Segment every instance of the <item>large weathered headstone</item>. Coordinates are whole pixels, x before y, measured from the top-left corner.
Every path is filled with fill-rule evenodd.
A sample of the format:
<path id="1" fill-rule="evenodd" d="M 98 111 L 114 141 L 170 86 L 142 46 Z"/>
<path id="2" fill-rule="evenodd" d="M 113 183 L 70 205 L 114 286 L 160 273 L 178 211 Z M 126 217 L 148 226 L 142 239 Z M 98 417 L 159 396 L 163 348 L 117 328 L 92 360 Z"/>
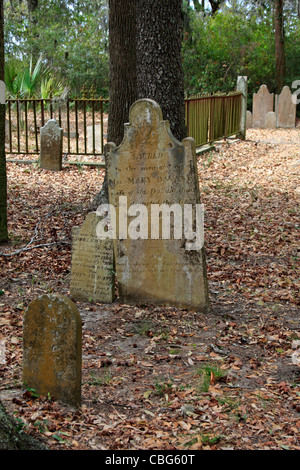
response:
<path id="1" fill-rule="evenodd" d="M 105 303 L 110 303 L 114 301 L 115 293 L 114 264 L 114 258 L 113 241 L 109 239 L 99 239 L 97 235 L 97 225 L 101 220 L 101 216 L 96 214 L 96 212 L 90 212 L 87 216 L 82 226 L 72 228 L 72 250 L 71 271 L 70 294 L 73 299 L 87 301 L 91 301 Z"/>
<path id="2" fill-rule="evenodd" d="M 194 139 L 185 138 L 182 143 L 176 140 L 171 133 L 168 121 L 164 121 L 159 105 L 151 99 L 141 99 L 131 106 L 129 117 L 130 122 L 125 125 L 124 139 L 118 148 L 112 143 L 108 143 L 107 166 L 109 197 L 110 204 L 115 207 L 116 221 L 115 235 L 116 267 L 120 299 L 124 303 L 143 303 L 172 306 L 206 312 L 209 304 L 208 297 L 205 256 L 204 251 L 199 188 Z"/>
<path id="3" fill-rule="evenodd" d="M 23 380 L 26 386 L 35 390 L 39 394 L 46 397 L 50 395 L 53 399 L 75 407 L 80 406 L 81 400 L 82 334 L 82 322 L 77 308 L 71 300 L 59 294 L 41 295 L 32 301 L 25 312 L 23 328 Z"/>
<path id="4" fill-rule="evenodd" d="M 51 119 L 40 129 L 40 167 L 47 170 L 58 171 L 62 170 L 62 157 L 63 135 L 63 129 L 58 126 L 56 119 Z"/>
<path id="5" fill-rule="evenodd" d="M 274 111 L 274 93 L 270 94 L 266 85 L 261 85 L 261 86 L 257 94 L 254 92 L 253 97 L 252 124 L 253 128 L 265 128 L 265 118 L 267 113 Z"/>
<path id="6" fill-rule="evenodd" d="M 296 103 L 293 102 L 292 98 L 292 94 L 288 86 L 284 86 L 280 94 L 281 95 L 276 95 L 275 100 L 275 107 L 277 118 L 277 127 L 286 128 L 294 128 L 296 124 Z"/>

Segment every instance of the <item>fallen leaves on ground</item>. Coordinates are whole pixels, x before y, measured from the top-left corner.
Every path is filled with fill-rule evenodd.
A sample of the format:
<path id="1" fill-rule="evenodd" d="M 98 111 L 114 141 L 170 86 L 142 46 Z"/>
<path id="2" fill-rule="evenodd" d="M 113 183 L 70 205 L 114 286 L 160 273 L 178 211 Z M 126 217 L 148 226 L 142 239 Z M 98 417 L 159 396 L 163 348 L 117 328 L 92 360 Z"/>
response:
<path id="1" fill-rule="evenodd" d="M 83 357 L 82 406 L 78 411 L 59 404 L 51 397 L 40 397 L 22 385 L 22 328 L 24 311 L 32 299 L 43 293 L 56 292 L 69 296 L 71 249 L 71 229 L 83 222 L 94 196 L 100 189 L 104 177 L 102 169 L 68 166 L 58 173 L 39 169 L 37 165 L 8 164 L 9 243 L 1 246 L 0 251 L 7 254 L 38 244 L 42 246 L 11 256 L 1 256 L 0 305 L 1 350 L 0 361 L 0 398 L 23 430 L 39 438 L 51 449 L 148 449 L 171 450 L 270 449 L 299 450 L 300 411 L 299 366 L 299 196 L 300 128 L 290 130 L 248 130 L 247 140 L 221 144 L 215 150 L 198 157 L 200 188 L 205 211 L 205 238 L 211 310 L 209 315 L 184 310 L 146 305 L 125 306 L 116 301 L 111 305 L 77 302 L 83 324 Z"/>

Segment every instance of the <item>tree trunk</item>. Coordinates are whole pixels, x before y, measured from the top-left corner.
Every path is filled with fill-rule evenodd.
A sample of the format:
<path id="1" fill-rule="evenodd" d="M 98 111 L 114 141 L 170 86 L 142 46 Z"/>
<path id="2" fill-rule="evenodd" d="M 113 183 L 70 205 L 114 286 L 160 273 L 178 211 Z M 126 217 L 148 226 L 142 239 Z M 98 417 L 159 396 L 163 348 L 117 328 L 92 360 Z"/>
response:
<path id="1" fill-rule="evenodd" d="M 128 122 L 130 106 L 137 100 L 136 76 L 136 0 L 128 0 L 125 2 L 117 0 L 109 0 L 109 71 L 110 75 L 109 96 L 108 131 L 107 142 L 113 142 L 118 146 L 121 142 L 124 135 L 124 124 Z M 107 178 L 105 173 L 104 181 L 100 193 L 96 195 L 91 208 L 95 210 L 100 204 L 108 202 Z"/>
<path id="2" fill-rule="evenodd" d="M 276 90 L 277 94 L 280 94 L 282 89 L 284 85 L 285 73 L 285 63 L 284 40 L 284 32 L 283 9 L 283 0 L 275 0 L 275 46 L 276 68 Z"/>
<path id="3" fill-rule="evenodd" d="M 0 450 L 46 450 L 46 447 L 41 443 L 23 432 L 18 430 L 16 424 L 10 416 L 6 412 L 1 402 L 0 403 Z"/>
<path id="4" fill-rule="evenodd" d="M 212 16 L 215 15 L 220 8 L 224 0 L 209 0 L 209 2 L 211 6 L 212 12 Z"/>
<path id="5" fill-rule="evenodd" d="M 5 143 L 5 104 L 0 104 L 0 243 L 7 241 L 8 237 L 7 226 L 7 185 L 6 166 Z M 3 0 L 0 0 L 0 81 L 4 82 L 4 23 Z"/>
<path id="6" fill-rule="evenodd" d="M 137 0 L 137 76 L 138 98 L 149 98 L 155 100 L 161 107 L 164 119 L 169 121 L 172 133 L 180 141 L 186 136 L 183 73 L 181 53 L 182 37 L 182 0 Z"/>

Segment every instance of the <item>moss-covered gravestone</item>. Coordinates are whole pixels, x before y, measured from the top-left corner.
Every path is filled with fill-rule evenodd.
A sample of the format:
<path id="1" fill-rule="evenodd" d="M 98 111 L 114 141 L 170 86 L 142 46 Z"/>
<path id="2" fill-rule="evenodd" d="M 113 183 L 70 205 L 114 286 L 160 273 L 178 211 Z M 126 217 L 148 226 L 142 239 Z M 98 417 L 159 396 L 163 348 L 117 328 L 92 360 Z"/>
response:
<path id="1" fill-rule="evenodd" d="M 31 302 L 25 314 L 23 329 L 23 381 L 25 386 L 35 390 L 39 395 L 51 398 L 66 404 L 76 407 L 81 405 L 81 379 L 82 357 L 82 324 L 79 312 L 74 303 L 66 297 L 59 294 L 41 295 Z"/>

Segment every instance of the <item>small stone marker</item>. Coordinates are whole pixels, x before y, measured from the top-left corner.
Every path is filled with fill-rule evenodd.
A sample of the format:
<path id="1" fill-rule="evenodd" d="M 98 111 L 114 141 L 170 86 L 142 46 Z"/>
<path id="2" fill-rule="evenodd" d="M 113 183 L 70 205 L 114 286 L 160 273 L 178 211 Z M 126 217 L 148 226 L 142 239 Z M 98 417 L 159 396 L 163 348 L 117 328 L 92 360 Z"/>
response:
<path id="1" fill-rule="evenodd" d="M 168 121 L 164 121 L 160 107 L 154 100 L 144 99 L 135 102 L 130 109 L 129 124 L 125 124 L 124 139 L 118 148 L 112 143 L 107 144 L 107 165 L 109 200 L 116 213 L 116 272 L 121 302 L 129 304 L 142 303 L 171 306 L 204 312 L 208 312 L 208 295 L 204 249 L 202 242 L 191 248 L 193 238 L 191 233 L 187 234 L 185 230 L 195 228 L 195 214 L 188 218 L 187 207 L 200 206 L 200 198 L 194 139 L 186 137 L 181 144 L 171 133 Z M 180 231 L 180 225 L 184 220 L 184 233 Z M 168 236 L 168 221 L 171 235 Z M 164 235 L 162 225 L 167 229 Z M 128 216 L 124 223 L 123 216 Z"/>
<path id="2" fill-rule="evenodd" d="M 47 170 L 58 171 L 62 170 L 62 156 L 63 134 L 63 129 L 58 126 L 56 119 L 51 119 L 40 129 L 40 167 Z"/>
<path id="3" fill-rule="evenodd" d="M 265 117 L 265 129 L 275 129 L 276 127 L 276 113 L 274 112 L 268 112 Z"/>
<path id="4" fill-rule="evenodd" d="M 87 301 L 91 301 L 105 303 L 113 303 L 115 296 L 114 261 L 114 256 L 113 241 L 109 239 L 102 240 L 97 237 L 97 226 L 102 218 L 95 212 L 90 212 L 81 227 L 74 227 L 72 230 L 72 251 L 71 272 L 70 295 L 73 299 Z"/>
<path id="5" fill-rule="evenodd" d="M 252 124 L 253 128 L 265 128 L 265 117 L 268 112 L 274 111 L 274 93 L 270 94 L 266 85 L 261 85 L 261 86 L 257 94 L 255 92 L 253 95 L 253 103 Z"/>
<path id="6" fill-rule="evenodd" d="M 295 128 L 296 120 L 296 105 L 292 99 L 292 94 L 288 86 L 284 86 L 280 94 L 281 95 L 276 95 L 275 104 L 276 102 L 277 127 L 286 128 Z"/>
<path id="7" fill-rule="evenodd" d="M 97 125 L 93 126 L 87 126 L 87 147 L 89 152 L 93 151 L 93 142 L 94 142 L 95 150 L 98 153 L 102 153 L 102 132 L 101 125 Z M 93 139 L 93 127 L 94 129 L 94 140 Z"/>
<path id="8" fill-rule="evenodd" d="M 238 76 L 236 90 L 241 92 L 242 94 L 241 110 L 240 131 L 238 135 L 243 140 L 245 140 L 246 136 L 247 122 L 247 103 L 248 87 L 247 76 Z"/>
<path id="9" fill-rule="evenodd" d="M 39 394 L 46 397 L 50 394 L 51 398 L 74 407 L 80 406 L 81 402 L 82 332 L 82 324 L 78 309 L 70 299 L 59 294 L 41 295 L 31 302 L 24 316 L 23 335 L 23 380 L 26 386 L 35 390 Z"/>
<path id="10" fill-rule="evenodd" d="M 246 119 L 246 128 L 248 129 L 252 128 L 252 112 L 248 110 L 247 112 Z"/>

